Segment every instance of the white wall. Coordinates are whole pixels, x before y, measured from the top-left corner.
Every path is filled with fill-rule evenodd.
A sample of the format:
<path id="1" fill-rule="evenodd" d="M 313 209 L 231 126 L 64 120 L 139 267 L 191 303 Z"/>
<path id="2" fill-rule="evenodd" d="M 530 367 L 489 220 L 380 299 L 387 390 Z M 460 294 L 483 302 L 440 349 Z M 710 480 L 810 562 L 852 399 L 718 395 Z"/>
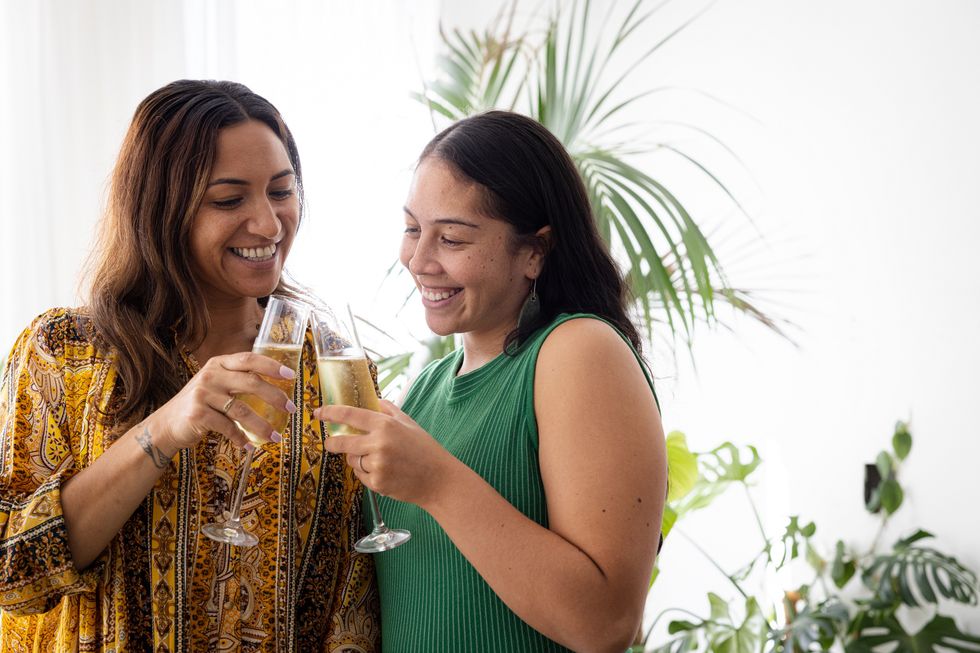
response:
<path id="1" fill-rule="evenodd" d="M 705 450 L 725 440 L 757 445 L 764 460 L 765 481 L 755 494 L 771 534 L 780 532 L 789 513 L 814 520 L 829 549 L 838 538 L 867 549 L 875 524 L 862 507 L 863 464 L 888 445 L 895 420 L 910 419 L 915 445 L 902 473 L 907 501 L 881 540 L 887 544 L 921 526 L 937 535 L 936 547 L 980 571 L 980 474 L 980 429 L 974 414 L 980 364 L 980 281 L 975 264 L 980 238 L 980 76 L 979 2 L 721 0 L 644 66 L 636 86 L 671 85 L 701 90 L 729 102 L 737 111 L 690 93 L 662 94 L 650 107 L 649 117 L 695 122 L 726 142 L 742 159 L 760 189 L 720 151 L 685 133 L 673 133 L 703 161 L 722 170 L 744 198 L 767 245 L 745 246 L 755 234 L 747 222 L 722 207 L 678 160 L 658 156 L 647 162 L 655 172 L 686 190 L 682 198 L 701 208 L 708 223 L 719 228 L 735 285 L 769 289 L 773 307 L 796 322 L 797 349 L 742 319 L 733 322 L 734 332 L 700 329 L 694 349 L 695 371 L 683 351 L 676 365 L 660 351 L 655 356 L 667 428 L 685 430 L 692 447 Z M 663 574 L 650 596 L 649 611 L 680 605 L 706 615 L 708 589 L 735 598 L 718 574 L 681 537 L 673 537 L 662 555 Z M 680 527 L 732 571 L 761 545 L 743 497 L 736 494 Z M 446 0 L 442 16 L 448 24 L 479 25 L 489 21 L 500 4 Z M 705 3 L 671 3 L 649 34 L 664 34 Z M 980 610 L 950 608 L 964 627 L 980 634 Z"/>

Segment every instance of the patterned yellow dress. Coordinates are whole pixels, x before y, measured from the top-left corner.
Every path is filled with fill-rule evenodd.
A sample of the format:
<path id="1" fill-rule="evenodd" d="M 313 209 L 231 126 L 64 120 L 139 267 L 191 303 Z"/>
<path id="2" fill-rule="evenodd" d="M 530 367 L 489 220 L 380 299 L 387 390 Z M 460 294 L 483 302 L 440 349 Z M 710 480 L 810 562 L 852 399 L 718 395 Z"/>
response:
<path id="1" fill-rule="evenodd" d="M 84 309 L 54 309 L 37 318 L 19 337 L 6 364 L 0 384 L 0 653 L 29 651 L 164 652 L 189 651 L 380 651 L 378 604 L 372 559 L 351 549 L 360 528 L 361 487 L 342 457 L 323 452 L 320 423 L 312 418 L 312 409 L 320 404 L 312 341 L 308 333 L 294 403 L 300 406 L 280 445 L 257 450 L 241 510 L 244 524 L 261 539 L 259 546 L 242 548 L 216 543 L 201 535 L 200 527 L 218 517 L 228 504 L 231 485 L 244 453 L 216 434 L 209 434 L 196 448 L 183 450 L 97 561 L 81 573 L 72 566 L 60 497 L 61 483 L 96 460 L 112 443 L 114 425 L 103 415 L 113 400 L 115 373 L 111 356 L 92 344 Z M 191 356 L 182 354 L 188 380 L 198 369 Z"/>

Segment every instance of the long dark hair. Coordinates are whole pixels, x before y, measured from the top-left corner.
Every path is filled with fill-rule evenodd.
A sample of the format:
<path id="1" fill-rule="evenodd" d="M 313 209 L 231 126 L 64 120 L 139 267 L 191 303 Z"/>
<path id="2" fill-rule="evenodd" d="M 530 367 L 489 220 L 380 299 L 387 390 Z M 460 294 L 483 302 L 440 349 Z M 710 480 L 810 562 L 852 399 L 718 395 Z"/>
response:
<path id="1" fill-rule="evenodd" d="M 489 111 L 455 123 L 434 137 L 420 155 L 420 161 L 432 156 L 446 162 L 458 173 L 482 187 L 485 214 L 505 221 L 514 227 L 519 242 L 530 242 L 541 227 L 551 226 L 549 247 L 537 285 L 542 310 L 537 320 L 509 334 L 506 343 L 519 342 L 561 313 L 591 312 L 609 321 L 626 337 L 639 353 L 642 348 L 640 335 L 628 315 L 629 289 L 598 232 L 586 188 L 573 161 L 558 139 L 533 119 L 508 111 Z"/>
<path id="2" fill-rule="evenodd" d="M 191 224 L 205 193 L 214 163 L 219 130 L 251 119 L 263 122 L 282 140 L 294 171 L 302 214 L 303 201 L 301 164 L 295 141 L 275 106 L 243 85 L 226 81 L 177 80 L 153 92 L 139 104 L 122 145 L 110 182 L 107 206 L 101 222 L 97 245 L 89 264 L 89 308 L 93 337 L 115 354 L 118 378 L 113 412 L 118 424 L 138 420 L 153 406 L 160 406 L 179 390 L 184 379 L 177 349 L 178 342 L 191 348 L 201 343 L 211 324 L 203 295 L 191 268 L 189 240 Z M 294 296 L 299 291 L 282 279 L 276 292 Z"/>

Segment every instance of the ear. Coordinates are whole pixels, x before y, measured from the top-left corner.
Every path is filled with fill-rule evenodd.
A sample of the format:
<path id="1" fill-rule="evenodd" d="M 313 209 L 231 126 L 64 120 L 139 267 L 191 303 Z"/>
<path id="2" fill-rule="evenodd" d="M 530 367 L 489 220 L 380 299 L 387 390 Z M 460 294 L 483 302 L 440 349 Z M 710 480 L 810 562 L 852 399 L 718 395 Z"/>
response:
<path id="1" fill-rule="evenodd" d="M 546 225 L 537 231 L 534 236 L 534 240 L 526 271 L 526 276 L 530 279 L 536 279 L 540 274 L 544 264 L 546 257 L 552 246 L 552 229 L 550 225 Z"/>

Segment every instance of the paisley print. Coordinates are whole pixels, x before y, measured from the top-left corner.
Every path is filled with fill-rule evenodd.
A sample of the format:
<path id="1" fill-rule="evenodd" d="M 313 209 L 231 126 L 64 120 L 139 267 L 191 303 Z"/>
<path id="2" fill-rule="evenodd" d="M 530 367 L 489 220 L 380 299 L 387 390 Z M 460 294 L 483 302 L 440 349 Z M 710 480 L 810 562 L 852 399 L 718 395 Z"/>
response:
<path id="1" fill-rule="evenodd" d="M 311 337 L 307 337 L 293 402 L 300 406 L 279 445 L 264 447 L 254 457 L 242 506 L 243 521 L 261 539 L 258 547 L 230 547 L 201 536 L 200 527 L 222 515 L 244 456 L 219 434 L 209 434 L 195 448 L 182 451 L 98 560 L 81 573 L 72 565 L 60 496 L 61 483 L 93 463 L 113 441 L 112 411 L 115 374 L 111 355 L 94 344 L 84 309 L 54 309 L 40 316 L 18 339 L 8 359 L 0 383 L 0 653 L 31 651 L 153 652 L 202 651 L 380 651 L 379 607 L 372 558 L 352 551 L 360 525 L 361 486 L 342 458 L 323 452 L 321 424 L 311 417 L 320 395 Z M 199 367 L 188 353 L 179 352 L 189 380 Z"/>

